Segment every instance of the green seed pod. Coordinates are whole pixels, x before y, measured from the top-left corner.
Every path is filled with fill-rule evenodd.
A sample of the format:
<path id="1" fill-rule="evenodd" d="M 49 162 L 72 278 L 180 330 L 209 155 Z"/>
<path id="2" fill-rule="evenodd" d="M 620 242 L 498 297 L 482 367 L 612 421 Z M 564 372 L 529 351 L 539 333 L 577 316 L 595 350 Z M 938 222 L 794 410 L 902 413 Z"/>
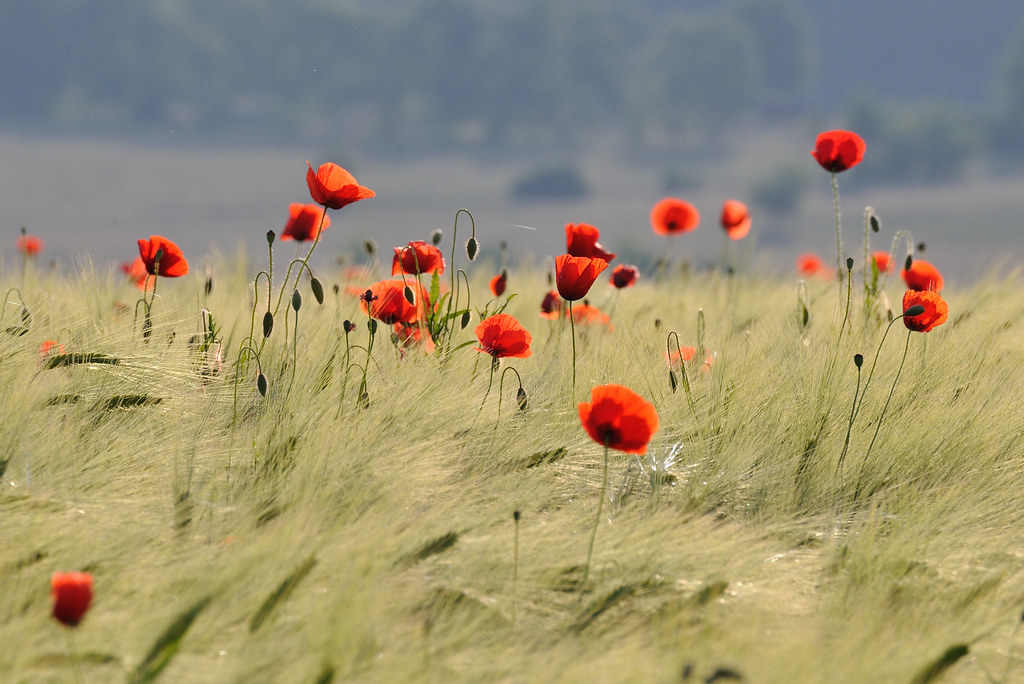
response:
<path id="1" fill-rule="evenodd" d="M 848 271 L 852 271 L 854 261 L 852 257 L 848 257 L 846 261 Z"/>
<path id="2" fill-rule="evenodd" d="M 301 295 L 298 289 L 295 289 L 292 296 L 291 303 L 293 309 L 297 312 L 301 309 L 302 300 Z"/>
<path id="3" fill-rule="evenodd" d="M 263 321 L 263 334 L 264 338 L 268 338 L 272 331 L 274 323 L 274 319 L 273 315 L 269 310 L 264 314 Z"/>
<path id="4" fill-rule="evenodd" d="M 856 368 L 861 368 L 863 363 L 863 355 L 859 353 L 856 353 L 853 358 Z"/>
<path id="5" fill-rule="evenodd" d="M 310 283 L 311 289 L 318 304 L 322 305 L 324 301 L 324 291 L 321 282 L 316 278 L 312 276 Z"/>
<path id="6" fill-rule="evenodd" d="M 470 261 L 473 261 L 476 257 L 479 250 L 479 243 L 475 237 L 471 237 L 467 242 L 466 249 L 467 255 Z"/>
<path id="7" fill-rule="evenodd" d="M 265 397 L 267 393 L 268 387 L 267 379 L 263 373 L 260 373 L 257 378 L 257 389 L 261 396 Z"/>
<path id="8" fill-rule="evenodd" d="M 268 244 L 273 244 L 273 242 L 276 236 L 275 232 L 272 230 L 268 230 L 266 234 L 266 237 Z"/>

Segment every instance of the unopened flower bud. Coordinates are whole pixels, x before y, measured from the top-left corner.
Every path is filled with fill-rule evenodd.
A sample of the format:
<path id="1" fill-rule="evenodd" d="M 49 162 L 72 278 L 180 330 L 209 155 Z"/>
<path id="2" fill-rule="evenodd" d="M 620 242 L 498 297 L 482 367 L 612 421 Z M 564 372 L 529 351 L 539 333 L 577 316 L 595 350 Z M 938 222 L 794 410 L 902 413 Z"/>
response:
<path id="1" fill-rule="evenodd" d="M 861 368 L 863 361 L 863 355 L 859 353 L 856 353 L 853 358 L 856 368 Z"/>
<path id="2" fill-rule="evenodd" d="M 293 309 L 297 312 L 301 309 L 302 300 L 301 295 L 298 289 L 295 289 L 292 296 L 291 303 Z"/>
<path id="3" fill-rule="evenodd" d="M 846 261 L 846 266 L 847 264 L 848 271 L 852 271 L 853 265 L 854 265 L 854 261 L 852 257 L 848 257 Z"/>
<path id="4" fill-rule="evenodd" d="M 472 261 L 475 259 L 479 249 L 479 245 L 477 239 L 471 236 L 467 242 L 466 249 L 467 255 L 469 260 Z"/>
<path id="5" fill-rule="evenodd" d="M 264 314 L 263 321 L 263 334 L 264 338 L 269 337 L 271 333 L 273 328 L 274 320 L 273 314 L 269 311 Z"/>
<path id="6" fill-rule="evenodd" d="M 367 255 L 372 257 L 376 252 L 376 245 L 372 240 L 366 239 L 363 244 L 363 248 Z"/>
<path id="7" fill-rule="evenodd" d="M 433 232 L 431 237 L 431 241 L 434 246 L 439 245 L 443 238 L 443 230 L 438 229 Z"/>
<path id="8" fill-rule="evenodd" d="M 311 277 L 310 285 L 315 299 L 317 300 L 318 304 L 322 305 L 324 301 L 324 293 L 322 284 L 317 278 Z"/>
<path id="9" fill-rule="evenodd" d="M 275 232 L 272 230 L 268 230 L 266 234 L 266 237 L 268 245 L 272 245 L 274 240 L 276 236 Z"/>
<path id="10" fill-rule="evenodd" d="M 410 286 L 406 285 L 404 288 L 403 293 L 406 300 L 411 304 L 415 304 L 415 298 L 413 290 Z"/>
<path id="11" fill-rule="evenodd" d="M 267 393 L 268 387 L 267 379 L 263 373 L 260 373 L 257 378 L 257 389 L 261 396 L 265 397 Z"/>
<path id="12" fill-rule="evenodd" d="M 911 307 L 904 311 L 903 315 L 909 317 L 913 317 L 918 316 L 925 313 L 926 309 L 923 305 L 918 304 Z"/>

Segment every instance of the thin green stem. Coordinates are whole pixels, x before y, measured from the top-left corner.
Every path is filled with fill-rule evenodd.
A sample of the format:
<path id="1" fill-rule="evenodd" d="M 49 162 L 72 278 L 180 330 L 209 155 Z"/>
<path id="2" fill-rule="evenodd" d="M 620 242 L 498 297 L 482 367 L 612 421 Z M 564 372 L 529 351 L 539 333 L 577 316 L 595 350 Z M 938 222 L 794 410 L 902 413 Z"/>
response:
<path id="1" fill-rule="evenodd" d="M 594 521 L 588 546 L 588 550 L 583 579 L 581 583 L 581 588 L 584 588 L 589 577 L 593 551 L 603 508 L 603 503 L 606 495 L 608 480 L 608 445 L 606 439 L 603 455 L 603 468 L 602 483 L 597 511 Z"/>
<path id="2" fill-rule="evenodd" d="M 848 450 L 855 414 L 860 387 L 862 374 L 860 365 L 857 368 L 857 381 L 854 398 L 852 403 L 848 425 L 848 429 L 845 437 L 844 444 L 837 466 L 837 475 L 841 476 L 844 460 Z"/>
<path id="3" fill-rule="evenodd" d="M 890 329 L 895 322 L 904 317 L 901 315 L 894 318 L 888 325 L 876 351 L 876 354 L 873 360 L 872 365 L 862 391 L 860 401 L 854 414 L 853 420 L 855 420 L 861 408 L 869 386 L 873 376 L 875 369 L 882 347 Z"/>
<path id="4" fill-rule="evenodd" d="M 575 397 L 576 375 L 576 361 L 577 355 L 575 333 L 574 317 L 572 309 L 572 302 L 571 299 L 568 303 L 572 343 L 572 388 L 571 399 Z"/>
<path id="5" fill-rule="evenodd" d="M 908 330 L 907 338 L 903 355 L 899 368 L 888 396 L 876 425 L 876 429 L 873 437 L 865 456 L 865 462 L 869 456 L 879 432 L 882 423 L 889 404 L 902 371 L 906 358 L 912 331 Z"/>
<path id="6" fill-rule="evenodd" d="M 834 217 L 836 233 L 837 257 L 837 278 L 841 278 L 842 262 L 842 254 L 843 250 L 842 245 L 841 228 L 840 209 L 838 189 L 838 180 L 836 172 L 832 172 L 831 179 L 834 207 Z"/>
<path id="7" fill-rule="evenodd" d="M 500 363 L 497 357 L 492 357 L 491 360 L 489 377 L 488 386 L 479 410 L 482 411 L 491 390 L 493 383 L 493 379 L 496 369 Z"/>
<path id="8" fill-rule="evenodd" d="M 85 680 L 81 667 L 81 659 L 75 641 L 72 627 L 64 630 L 72 664 L 72 668 L 75 674 L 75 680 L 80 684 L 84 684 Z"/>

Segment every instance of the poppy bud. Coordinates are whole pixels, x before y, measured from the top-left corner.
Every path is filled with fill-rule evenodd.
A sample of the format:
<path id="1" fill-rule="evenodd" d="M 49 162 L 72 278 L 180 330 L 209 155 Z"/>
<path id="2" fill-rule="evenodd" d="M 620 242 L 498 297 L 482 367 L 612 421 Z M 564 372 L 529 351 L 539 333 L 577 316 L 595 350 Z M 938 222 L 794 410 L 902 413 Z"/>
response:
<path id="1" fill-rule="evenodd" d="M 323 286 L 317 278 L 311 277 L 310 285 L 315 299 L 316 299 L 318 304 L 322 305 L 324 300 L 324 295 Z"/>
<path id="2" fill-rule="evenodd" d="M 213 281 L 211 277 L 207 277 L 205 281 L 204 288 L 204 292 L 207 297 L 211 294 L 213 287 Z"/>
<path id="3" fill-rule="evenodd" d="M 861 368 L 863 361 L 863 355 L 859 353 L 856 353 L 853 358 L 856 368 Z"/>
<path id="4" fill-rule="evenodd" d="M 261 396 L 265 397 L 267 393 L 268 387 L 267 379 L 263 373 L 259 373 L 257 377 L 257 389 Z"/>
<path id="5" fill-rule="evenodd" d="M 906 257 L 904 269 L 909 271 L 911 269 L 913 262 L 913 257 L 909 255 Z"/>
<path id="6" fill-rule="evenodd" d="M 343 323 L 343 328 L 345 333 L 348 334 L 355 330 L 356 325 L 349 320 L 346 319 Z"/>
<path id="7" fill-rule="evenodd" d="M 872 214 L 870 217 L 870 225 L 873 232 L 879 232 L 881 228 L 881 223 L 879 219 L 876 215 Z"/>
<path id="8" fill-rule="evenodd" d="M 922 241 L 922 242 L 918 243 L 917 248 L 917 250 L 923 254 L 925 251 L 926 247 L 926 243 Z"/>
<path id="9" fill-rule="evenodd" d="M 301 309 L 302 300 L 301 295 L 298 289 L 295 289 L 292 296 L 291 303 L 293 309 L 297 312 Z"/>
<path id="10" fill-rule="evenodd" d="M 470 313 L 467 309 L 462 315 L 460 325 L 461 323 L 461 329 L 465 329 L 470 321 Z"/>
<path id="11" fill-rule="evenodd" d="M 656 318 L 654 321 L 654 325 L 656 329 L 660 329 L 662 324 L 662 320 L 660 318 Z"/>
<path id="12" fill-rule="evenodd" d="M 371 335 L 376 334 L 377 330 L 377 321 L 372 318 L 368 320 L 368 329 Z"/>
<path id="13" fill-rule="evenodd" d="M 903 313 L 904 316 L 913 317 L 918 316 L 926 312 L 926 308 L 922 305 L 918 304 L 910 307 Z"/>
<path id="14" fill-rule="evenodd" d="M 521 516 L 521 512 L 519 510 L 515 510 L 513 513 L 513 517 L 515 522 L 519 521 Z M 1022 621 L 1024 621 L 1024 616 L 1022 616 Z"/>
<path id="15" fill-rule="evenodd" d="M 431 241 L 434 246 L 439 245 L 443 238 L 443 230 L 438 229 L 433 232 L 431 237 Z"/>
<path id="16" fill-rule="evenodd" d="M 276 236 L 275 232 L 272 230 L 268 230 L 266 234 L 266 238 L 269 246 L 270 245 L 274 243 L 273 242 Z"/>
<path id="17" fill-rule="evenodd" d="M 340 292 L 340 287 L 336 282 L 332 287 L 332 289 L 335 295 L 338 295 Z"/>
<path id="18" fill-rule="evenodd" d="M 264 338 L 269 337 L 271 333 L 273 328 L 274 320 L 273 314 L 269 311 L 264 314 L 263 321 L 263 334 Z"/>
<path id="19" fill-rule="evenodd" d="M 364 390 L 360 395 L 359 399 L 359 403 L 361 407 L 365 409 L 369 407 L 370 403 L 368 392 Z"/>
<path id="20" fill-rule="evenodd" d="M 406 300 L 411 304 L 415 304 L 415 299 L 413 290 L 410 286 L 406 285 L 404 288 L 403 293 Z"/>
<path id="21" fill-rule="evenodd" d="M 854 261 L 852 257 L 848 257 L 846 261 L 847 267 L 849 271 L 852 271 Z"/>
<path id="22" fill-rule="evenodd" d="M 524 412 L 527 408 L 528 401 L 527 394 L 524 388 L 520 386 L 517 393 L 517 402 L 520 410 Z"/>
<path id="23" fill-rule="evenodd" d="M 809 311 L 806 306 L 802 301 L 800 304 L 800 314 L 799 321 L 802 328 L 806 328 L 809 322 Z"/>
<path id="24" fill-rule="evenodd" d="M 32 317 L 29 311 L 26 306 L 22 305 L 20 313 L 22 321 L 25 327 L 29 327 L 32 321 Z"/>
<path id="25" fill-rule="evenodd" d="M 466 248 L 467 255 L 470 261 L 474 260 L 477 254 L 479 249 L 479 245 L 477 239 L 474 237 L 472 237 L 467 241 Z"/>
<path id="26" fill-rule="evenodd" d="M 673 370 L 669 369 L 669 380 L 670 388 L 674 394 L 677 390 L 677 379 Z"/>
<path id="27" fill-rule="evenodd" d="M 363 244 L 363 248 L 367 255 L 374 256 L 376 251 L 376 245 L 372 240 L 366 239 Z"/>
<path id="28" fill-rule="evenodd" d="M 53 602 L 52 616 L 67 627 L 74 627 L 78 625 L 87 611 L 92 601 L 93 595 L 93 579 L 89 573 L 78 572 L 56 573 L 51 577 L 51 594 Z"/>

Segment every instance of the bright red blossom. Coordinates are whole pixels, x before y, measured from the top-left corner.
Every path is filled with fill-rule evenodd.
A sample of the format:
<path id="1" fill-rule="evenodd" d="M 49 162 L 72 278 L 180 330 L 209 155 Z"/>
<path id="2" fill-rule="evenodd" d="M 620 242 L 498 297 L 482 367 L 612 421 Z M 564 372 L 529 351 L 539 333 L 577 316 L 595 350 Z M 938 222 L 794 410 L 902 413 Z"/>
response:
<path id="1" fill-rule="evenodd" d="M 567 242 L 567 253 L 573 256 L 599 258 L 609 262 L 616 258 L 616 254 L 607 251 L 598 243 L 599 231 L 596 227 L 585 223 L 573 224 L 569 223 L 565 227 Z"/>
<path id="2" fill-rule="evenodd" d="M 699 213 L 693 205 L 685 200 L 670 197 L 663 199 L 656 203 L 652 209 L 650 217 L 653 231 L 657 234 L 668 235 L 692 231 L 699 223 Z"/>
<path id="3" fill-rule="evenodd" d="M 564 306 L 564 302 L 559 296 L 557 291 L 551 290 L 544 297 L 541 304 L 541 310 L 540 315 L 545 318 L 551 319 L 555 319 L 559 318 Z"/>
<path id="4" fill-rule="evenodd" d="M 613 270 L 610 279 L 611 284 L 615 287 L 620 289 L 633 286 L 640 276 L 640 271 L 636 266 L 619 264 Z"/>
<path id="5" fill-rule="evenodd" d="M 946 321 L 948 316 L 948 305 L 937 292 L 925 290 L 926 291 L 907 290 L 903 298 L 903 311 L 905 312 L 912 307 L 919 305 L 925 309 L 924 313 L 914 316 L 903 315 L 903 322 L 910 331 L 927 332 Z"/>
<path id="6" fill-rule="evenodd" d="M 395 253 L 393 258 L 392 275 L 397 275 L 403 273 L 410 275 L 439 273 L 443 275 L 445 268 L 445 262 L 441 250 L 437 247 L 424 241 L 411 241 L 406 247 L 394 247 Z"/>
<path id="7" fill-rule="evenodd" d="M 138 239 L 139 252 L 148 274 L 169 277 L 178 277 L 188 274 L 188 265 L 180 248 L 173 242 L 161 236 L 151 236 L 148 240 Z M 158 260 L 159 273 L 156 272 Z"/>
<path id="8" fill-rule="evenodd" d="M 815 148 L 811 153 L 822 168 L 833 173 L 838 173 L 846 170 L 856 165 L 862 161 L 865 151 L 865 143 L 857 134 L 843 130 L 834 130 L 821 133 L 817 136 Z"/>
<path id="9" fill-rule="evenodd" d="M 308 169 L 306 179 L 311 196 L 314 202 L 331 209 L 339 209 L 347 205 L 360 200 L 374 197 L 375 193 L 372 189 L 359 185 L 355 178 L 347 170 L 333 163 L 322 164 L 315 173 L 307 160 Z"/>
<path id="10" fill-rule="evenodd" d="M 22 254 L 30 257 L 34 257 L 43 251 L 44 247 L 44 243 L 42 239 L 38 237 L 30 235 L 20 235 L 17 240 L 17 247 Z"/>
<path id="11" fill-rule="evenodd" d="M 51 595 L 53 602 L 52 616 L 65 625 L 71 627 L 77 626 L 84 616 L 90 606 L 93 596 L 93 579 L 90 574 L 81 572 L 59 573 L 52 574 L 51 581 Z"/>
<path id="12" fill-rule="evenodd" d="M 585 325 L 606 325 L 609 331 L 613 329 L 609 316 L 595 307 L 585 301 L 572 309 L 572 315 L 574 323 Z M 568 310 L 565 315 L 568 315 Z"/>
<path id="13" fill-rule="evenodd" d="M 413 290 L 415 303 L 410 303 L 405 295 L 405 284 L 400 280 L 388 280 L 378 282 L 370 286 L 361 296 L 360 304 L 363 311 L 372 317 L 388 325 L 399 323 L 415 323 L 423 311 L 423 292 L 419 297 L 415 296 L 416 288 L 411 286 Z"/>
<path id="14" fill-rule="evenodd" d="M 566 254 L 557 257 L 555 262 L 556 278 L 556 286 L 561 297 L 568 301 L 576 301 L 586 296 L 597 277 L 607 268 L 608 262 L 600 258 L 576 257 Z"/>
<path id="15" fill-rule="evenodd" d="M 872 253 L 872 259 L 879 273 L 888 272 L 892 264 L 890 262 L 889 253 L 885 251 L 876 251 Z"/>
<path id="16" fill-rule="evenodd" d="M 749 233 L 751 226 L 751 217 L 747 206 L 741 202 L 731 199 L 727 199 L 723 204 L 723 208 L 720 221 L 723 228 L 730 239 L 735 240 L 739 240 L 745 237 Z"/>
<path id="17" fill-rule="evenodd" d="M 40 357 L 45 358 L 53 352 L 54 353 L 65 354 L 65 349 L 64 345 L 58 343 L 57 341 L 47 340 L 40 344 L 38 351 Z"/>
<path id="18" fill-rule="evenodd" d="M 484 320 L 475 328 L 474 332 L 480 342 L 481 346 L 474 349 L 490 354 L 495 358 L 510 357 L 526 358 L 532 354 L 530 347 L 532 336 L 514 317 L 508 314 L 501 313 L 491 316 Z"/>
<path id="19" fill-rule="evenodd" d="M 281 235 L 281 240 L 295 240 L 300 242 L 318 239 L 318 234 L 330 226 L 330 218 L 326 214 L 326 209 L 317 204 L 289 203 L 289 216 Z"/>
<path id="20" fill-rule="evenodd" d="M 804 276 L 811 276 L 819 274 L 823 275 L 827 275 L 827 268 L 823 259 L 817 255 L 812 253 L 806 253 L 801 255 L 797 259 L 797 269 L 800 274 Z"/>
<path id="21" fill-rule="evenodd" d="M 658 428 L 659 420 L 654 406 L 628 388 L 620 385 L 611 384 L 593 387 L 591 394 L 591 403 L 578 403 L 578 410 L 583 427 L 593 440 L 602 445 L 627 453 L 642 454 L 646 452 L 649 441 Z"/>
<path id="22" fill-rule="evenodd" d="M 929 290 L 935 292 L 941 292 L 944 286 L 944 280 L 941 274 L 937 268 L 929 262 L 922 260 L 913 260 L 909 269 L 901 269 L 901 276 L 909 289 L 918 291 Z"/>
<path id="23" fill-rule="evenodd" d="M 507 271 L 503 269 L 501 273 L 495 276 L 491 279 L 489 284 L 492 294 L 496 297 L 500 297 L 505 292 L 507 285 Z"/>

